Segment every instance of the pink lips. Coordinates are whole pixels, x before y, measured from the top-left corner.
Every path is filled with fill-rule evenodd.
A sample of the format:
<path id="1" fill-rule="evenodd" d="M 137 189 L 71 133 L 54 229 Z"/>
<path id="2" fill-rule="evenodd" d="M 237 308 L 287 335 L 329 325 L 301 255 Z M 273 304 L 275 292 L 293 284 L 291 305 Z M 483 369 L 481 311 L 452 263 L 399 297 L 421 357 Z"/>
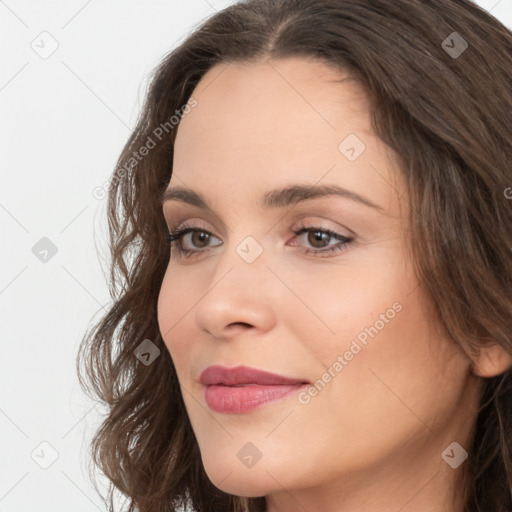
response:
<path id="1" fill-rule="evenodd" d="M 200 382 L 205 385 L 205 399 L 209 407 L 217 412 L 236 414 L 244 413 L 276 400 L 281 399 L 309 384 L 306 380 L 290 378 L 267 372 L 243 366 L 228 368 L 216 365 L 208 367 L 200 375 Z"/>

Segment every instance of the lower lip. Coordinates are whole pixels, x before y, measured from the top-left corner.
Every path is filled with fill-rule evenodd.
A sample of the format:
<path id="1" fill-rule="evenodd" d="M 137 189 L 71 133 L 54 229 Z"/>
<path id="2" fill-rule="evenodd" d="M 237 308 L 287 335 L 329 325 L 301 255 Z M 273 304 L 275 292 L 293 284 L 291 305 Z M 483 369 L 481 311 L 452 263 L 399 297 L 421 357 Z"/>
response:
<path id="1" fill-rule="evenodd" d="M 232 386 L 215 385 L 205 386 L 205 398 L 208 405 L 212 410 L 222 413 L 235 414 L 245 413 L 277 400 L 282 399 L 295 392 L 307 386 L 307 384 L 287 385 L 252 385 Z"/>

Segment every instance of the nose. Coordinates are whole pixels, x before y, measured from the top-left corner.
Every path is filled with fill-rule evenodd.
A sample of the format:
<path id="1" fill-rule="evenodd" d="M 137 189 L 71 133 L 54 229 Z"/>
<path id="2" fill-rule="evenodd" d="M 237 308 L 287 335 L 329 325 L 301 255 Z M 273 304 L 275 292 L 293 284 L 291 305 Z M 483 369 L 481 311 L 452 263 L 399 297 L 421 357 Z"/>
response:
<path id="1" fill-rule="evenodd" d="M 231 255 L 224 255 L 220 258 L 214 274 L 209 282 L 202 299 L 195 306 L 195 320 L 198 327 L 217 339 L 228 340 L 241 334 L 260 335 L 272 329 L 276 322 L 276 308 L 278 295 L 282 295 L 283 291 L 278 289 L 280 283 L 266 265 L 264 259 L 250 263 L 245 262 L 235 253 Z"/>

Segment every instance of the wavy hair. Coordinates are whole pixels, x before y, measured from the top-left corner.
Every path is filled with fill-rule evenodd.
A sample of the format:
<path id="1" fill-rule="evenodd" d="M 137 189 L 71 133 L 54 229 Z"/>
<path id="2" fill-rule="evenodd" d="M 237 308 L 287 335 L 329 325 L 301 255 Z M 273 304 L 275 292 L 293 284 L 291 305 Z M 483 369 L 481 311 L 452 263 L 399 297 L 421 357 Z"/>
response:
<path id="1" fill-rule="evenodd" d="M 108 190 L 111 309 L 84 335 L 76 360 L 81 389 L 106 405 L 107 412 L 91 443 L 92 463 L 109 479 L 109 510 L 114 510 L 113 493 L 119 491 L 129 499 L 129 512 L 172 512 L 188 505 L 198 512 L 265 511 L 266 498 L 244 498 L 225 493 L 214 486 L 205 473 L 197 443 L 186 412 L 173 362 L 163 341 L 157 321 L 157 300 L 169 257 L 166 225 L 159 201 L 170 180 L 177 127 L 189 104 L 194 88 L 209 69 L 220 63 L 250 62 L 296 56 L 313 57 L 352 76 L 365 90 L 371 102 L 371 121 L 377 136 L 398 154 L 399 171 L 405 179 L 410 205 L 411 253 L 418 276 L 432 304 L 433 312 L 452 338 L 471 357 L 489 340 L 512 352 L 512 33 L 492 15 L 468 0 L 246 0 L 232 5 L 208 18 L 164 58 L 152 75 L 139 119 L 120 156 Z M 508 370 L 497 377 L 482 378 L 482 392 L 467 461 L 459 483 L 464 491 L 465 512 L 510 512 L 512 508 L 512 372 Z M 149 367 L 142 363 L 133 353 L 148 338 L 162 351 Z"/>

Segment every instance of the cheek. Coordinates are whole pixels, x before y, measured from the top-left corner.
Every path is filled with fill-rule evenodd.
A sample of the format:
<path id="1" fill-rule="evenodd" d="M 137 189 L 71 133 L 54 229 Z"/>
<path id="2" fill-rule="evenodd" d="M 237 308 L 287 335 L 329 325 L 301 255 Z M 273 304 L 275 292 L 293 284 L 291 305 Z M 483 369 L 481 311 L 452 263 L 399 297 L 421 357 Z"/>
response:
<path id="1" fill-rule="evenodd" d="M 394 449 L 400 438 L 406 440 L 414 435 L 429 435 L 429 427 L 433 431 L 439 430 L 455 408 L 463 390 L 463 376 L 468 365 L 459 348 L 450 341 L 434 332 L 430 319 L 425 314 L 424 301 L 419 288 L 411 293 L 411 287 L 395 286 L 375 287 L 375 295 L 365 297 L 363 290 L 340 302 L 338 313 L 333 309 L 332 316 L 323 318 L 336 332 L 315 345 L 312 350 L 322 369 L 318 371 L 315 387 L 317 394 L 307 406 L 321 418 L 321 411 L 328 407 L 331 412 L 329 421 L 331 430 L 339 434 L 345 448 L 354 451 L 353 455 L 379 453 L 380 447 Z"/>
<path id="2" fill-rule="evenodd" d="M 317 369 L 312 380 L 311 394 L 303 396 L 303 402 L 296 406 L 293 417 L 296 423 L 283 423 L 273 441 L 278 446 L 297 445 L 308 439 L 308 464 L 314 474 L 326 476 L 334 467 L 338 470 L 362 470 L 386 458 L 407 458 L 412 453 L 418 453 L 423 444 L 432 441 L 452 419 L 462 392 L 464 363 L 450 350 L 448 341 L 433 338 L 429 335 L 428 322 L 421 317 L 413 294 L 400 300 L 402 308 L 382 329 L 372 330 L 375 320 L 362 305 L 359 309 L 347 302 L 343 304 L 355 315 L 335 325 L 336 335 L 329 340 L 325 337 L 310 346 L 309 359 L 311 367 Z M 365 326 L 369 332 L 365 345 L 356 336 Z M 379 306 L 377 312 L 387 311 Z"/>
<path id="3" fill-rule="evenodd" d="M 181 379 L 181 370 L 186 360 L 187 351 L 186 348 L 186 340 L 190 338 L 186 331 L 186 325 L 190 320 L 187 313 L 194 303 L 190 286 L 186 286 L 179 281 L 181 281 L 178 275 L 171 275 L 170 266 L 164 277 L 159 294 L 157 306 L 157 315 L 160 331 L 165 344 L 174 362 L 178 375 Z"/>
<path id="4" fill-rule="evenodd" d="M 367 347 L 374 338 L 381 337 L 400 316 L 405 317 L 400 312 L 403 307 L 404 299 L 413 287 L 408 277 L 400 273 L 393 274 L 393 264 L 384 269 L 384 262 L 366 261 L 347 265 L 334 271 L 332 267 L 324 269 L 315 276 L 310 274 L 307 280 L 293 283 L 293 291 L 301 300 L 302 304 L 292 297 L 279 305 L 279 315 L 287 314 L 287 327 L 291 326 L 294 331 L 292 337 L 298 342 L 302 341 L 308 345 L 308 349 L 324 367 L 335 360 L 338 355 L 350 350 L 354 339 L 363 348 Z"/>
<path id="5" fill-rule="evenodd" d="M 341 273 L 339 278 L 328 279 L 309 289 L 308 306 L 318 317 L 306 313 L 294 325 L 293 338 L 306 344 L 312 371 L 309 376 L 316 382 L 308 407 L 317 412 L 320 418 L 322 408 L 328 404 L 332 407 L 333 428 L 344 431 L 348 439 L 355 435 L 362 441 L 380 435 L 374 429 L 376 422 L 380 422 L 383 441 L 386 436 L 393 437 L 393 422 L 403 425 L 403 434 L 418 427 L 424 428 L 418 418 L 434 419 L 451 408 L 460 391 L 461 379 L 454 372 L 462 376 L 466 364 L 458 348 L 445 338 L 435 332 L 425 310 L 425 300 L 414 276 L 395 261 L 386 267 L 370 266 Z"/>

